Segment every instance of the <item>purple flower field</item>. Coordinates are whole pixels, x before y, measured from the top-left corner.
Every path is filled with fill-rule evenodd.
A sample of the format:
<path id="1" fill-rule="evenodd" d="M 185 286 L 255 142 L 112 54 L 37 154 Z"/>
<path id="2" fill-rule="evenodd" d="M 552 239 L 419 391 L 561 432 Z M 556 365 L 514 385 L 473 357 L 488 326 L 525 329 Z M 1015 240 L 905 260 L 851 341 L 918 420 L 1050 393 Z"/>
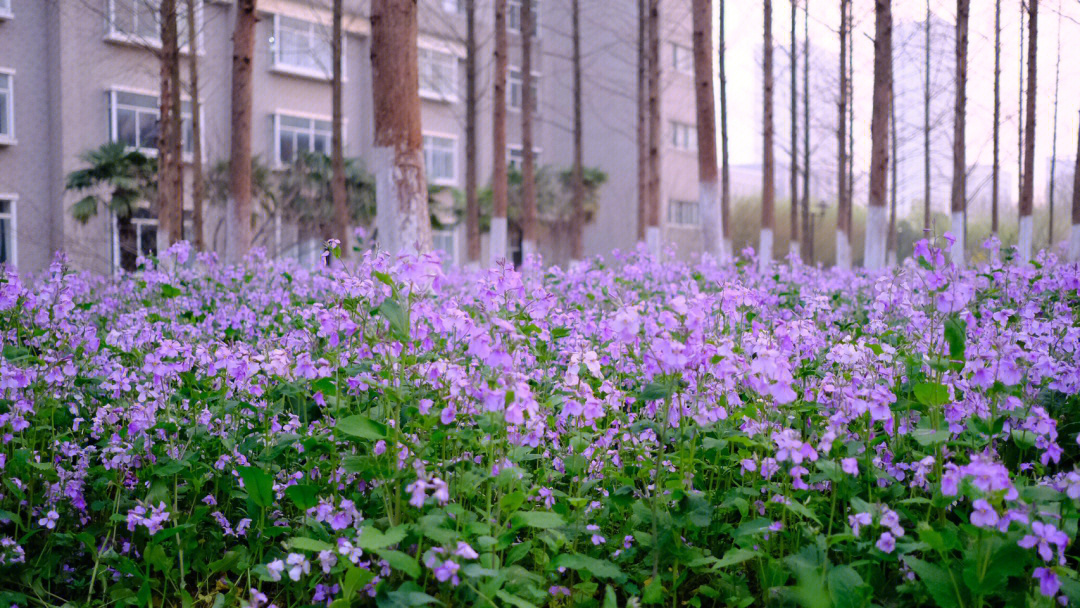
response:
<path id="1" fill-rule="evenodd" d="M 588 606 L 1054 606 L 1080 602 L 1076 539 L 1080 493 L 1080 268 L 1045 254 L 1023 268 L 1006 261 L 966 271 L 947 265 L 938 246 L 922 242 L 906 265 L 877 274 L 845 273 L 783 263 L 763 277 L 751 257 L 729 267 L 619 254 L 563 270 L 443 270 L 437 258 L 391 260 L 371 254 L 335 270 L 311 270 L 254 256 L 235 268 L 174 245 L 159 267 L 112 279 L 70 272 L 61 258 L 41 278 L 10 275 L 0 285 L 0 478 L 0 605 L 205 607 Z"/>

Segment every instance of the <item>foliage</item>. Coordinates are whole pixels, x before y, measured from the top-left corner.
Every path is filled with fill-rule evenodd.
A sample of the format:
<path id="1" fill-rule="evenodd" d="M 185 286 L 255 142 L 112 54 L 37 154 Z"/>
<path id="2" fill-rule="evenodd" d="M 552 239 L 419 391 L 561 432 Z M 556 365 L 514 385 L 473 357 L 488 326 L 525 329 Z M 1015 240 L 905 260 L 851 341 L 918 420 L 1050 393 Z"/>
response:
<path id="1" fill-rule="evenodd" d="M 156 159 L 149 157 L 118 142 L 110 142 L 82 154 L 80 158 L 90 166 L 70 172 L 66 179 L 65 189 L 86 194 L 71 209 L 74 219 L 84 224 L 97 214 L 99 206 L 103 206 L 120 218 L 131 217 L 138 203 L 153 199 L 155 190 Z"/>
<path id="2" fill-rule="evenodd" d="M 908 264 L 883 274 L 844 273 L 780 264 L 763 276 L 747 258 L 724 268 L 708 259 L 694 266 L 638 255 L 560 269 L 445 271 L 434 257 L 392 262 L 384 255 L 316 270 L 254 257 L 233 268 L 178 243 L 166 253 L 176 263 L 108 279 L 68 271 L 61 258 L 36 282 L 9 273 L 0 284 L 0 428 L 0 601 L 3 605 L 158 606 L 579 606 L 678 605 L 872 606 L 1045 606 L 1080 601 L 1075 549 L 1080 491 L 1075 434 L 1080 387 L 1080 270 L 1045 255 L 1026 267 L 994 265 L 963 271 L 945 265 L 942 249 L 923 241 Z"/>
<path id="3" fill-rule="evenodd" d="M 542 221 L 557 223 L 567 223 L 573 220 L 572 199 L 572 174 L 570 169 L 558 170 L 549 166 L 543 166 L 537 169 L 535 176 L 538 218 Z M 520 225 L 523 208 L 522 173 L 512 166 L 508 171 L 508 221 L 514 225 Z M 600 189 L 609 177 L 602 169 L 586 167 L 584 172 L 586 221 L 590 221 L 596 210 Z M 480 208 L 480 222 L 482 230 L 488 230 L 493 212 L 493 192 L 490 185 L 478 190 L 478 201 Z M 459 215 L 464 213 L 465 200 L 462 192 L 456 192 L 456 210 Z"/>

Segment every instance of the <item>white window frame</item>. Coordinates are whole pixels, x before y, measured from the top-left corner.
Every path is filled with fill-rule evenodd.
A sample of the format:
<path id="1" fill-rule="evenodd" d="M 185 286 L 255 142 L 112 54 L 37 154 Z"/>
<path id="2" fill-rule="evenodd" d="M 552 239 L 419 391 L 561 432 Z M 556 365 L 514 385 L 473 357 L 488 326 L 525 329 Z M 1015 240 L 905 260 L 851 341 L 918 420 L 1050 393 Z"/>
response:
<path id="1" fill-rule="evenodd" d="M 460 56 L 448 49 L 438 48 L 432 45 L 419 44 L 418 49 L 418 90 L 420 98 L 447 103 L 457 103 L 460 98 L 459 69 Z M 450 58 L 449 66 L 451 73 L 451 82 L 452 92 L 448 93 L 434 88 L 427 88 L 431 83 L 425 83 L 422 66 L 424 53 L 431 53 L 441 55 Z"/>
<path id="2" fill-rule="evenodd" d="M 151 97 L 155 100 L 155 112 L 160 123 L 160 96 L 156 91 L 119 86 L 113 86 L 106 90 L 108 119 L 109 142 L 119 142 L 117 114 L 117 93 L 123 93 Z M 155 157 L 159 154 L 158 142 L 154 141 L 152 146 L 146 146 L 128 147 L 132 150 L 136 150 L 149 157 Z M 183 104 L 188 103 L 191 108 L 191 98 L 183 94 L 181 98 L 181 120 L 192 120 L 192 114 L 183 112 Z M 182 160 L 189 162 L 193 160 L 194 153 L 184 150 L 182 154 Z M 199 107 L 200 115 L 200 126 L 205 125 L 204 114 L 204 107 L 201 103 Z M 200 137 L 200 143 L 204 143 L 204 139 Z M 181 129 L 181 138 L 183 135 L 183 129 Z"/>
<path id="3" fill-rule="evenodd" d="M 508 170 L 515 165 L 513 158 L 515 152 L 522 154 L 522 163 L 524 158 L 523 153 L 524 147 L 519 144 L 511 144 L 507 146 L 507 166 Z M 533 150 L 534 162 L 534 166 L 540 166 L 539 160 L 542 154 L 542 148 L 534 147 Z M 519 171 L 521 170 L 519 166 Z"/>
<path id="4" fill-rule="evenodd" d="M 507 12 L 506 17 L 507 31 L 513 33 L 521 35 L 520 23 L 522 21 L 520 16 L 523 5 L 522 0 L 507 0 L 507 4 L 506 8 Z M 534 22 L 534 33 L 533 38 L 539 38 L 541 29 L 540 6 L 541 0 L 532 0 L 532 3 L 535 15 Z M 514 24 L 515 20 L 512 15 L 516 13 L 518 15 L 516 19 L 517 25 Z"/>
<path id="5" fill-rule="evenodd" d="M 318 80 L 329 81 L 333 79 L 332 52 L 332 42 L 318 30 L 326 28 L 325 24 L 318 21 L 276 13 L 273 16 L 273 37 L 270 45 L 271 61 L 271 70 L 278 73 L 293 75 Z M 281 53 L 281 18 L 306 23 L 309 27 L 308 37 L 313 40 L 317 38 L 330 46 L 330 56 L 328 65 L 323 70 L 310 68 L 287 63 L 282 60 Z M 347 36 L 343 30 L 342 37 L 342 81 L 347 81 L 346 74 Z"/>
<path id="6" fill-rule="evenodd" d="M 281 117 L 287 117 L 295 119 L 309 120 L 311 125 L 307 132 L 310 137 L 311 147 L 307 152 L 314 152 L 314 135 L 323 131 L 315 129 L 315 121 L 322 121 L 330 123 L 330 129 L 326 131 L 328 140 L 328 149 L 327 153 L 329 157 L 333 142 L 333 132 L 332 117 L 288 110 L 278 109 L 271 114 L 272 126 L 272 143 L 274 168 L 279 169 L 287 168 L 288 164 L 282 161 L 281 156 L 280 136 L 281 128 Z M 344 151 L 346 145 L 347 119 L 343 118 L 342 131 L 342 146 Z M 298 128 L 286 127 L 291 130 L 299 132 Z"/>
<path id="7" fill-rule="evenodd" d="M 693 52 L 693 48 L 677 43 L 671 42 L 672 62 L 672 69 L 678 73 L 692 76 L 694 73 Z M 684 53 L 688 60 L 684 66 L 680 66 L 679 60 L 680 58 L 680 53 Z"/>
<path id="8" fill-rule="evenodd" d="M 673 199 L 668 200 L 666 223 L 670 226 L 686 228 L 691 228 L 701 226 L 701 213 L 699 201 L 687 199 Z M 696 209 L 695 221 L 686 221 L 682 214 L 677 214 L 673 218 L 673 210 L 677 208 L 681 208 L 684 206 Z"/>
<path id="9" fill-rule="evenodd" d="M 669 124 L 671 131 L 669 144 L 673 149 L 686 152 L 695 152 L 698 150 L 697 131 L 696 125 L 675 120 L 671 120 Z M 681 133 L 686 137 L 678 137 Z M 694 138 L 690 140 L 691 135 Z"/>
<path id="10" fill-rule="evenodd" d="M 7 103 L 5 108 L 0 108 L 0 110 L 7 113 L 9 128 L 9 133 L 0 133 L 0 146 L 16 145 L 17 141 L 16 121 L 15 110 L 15 77 L 16 73 L 14 69 L 0 68 L 0 73 L 8 77 Z"/>
<path id="11" fill-rule="evenodd" d="M 519 66 L 508 66 L 507 75 L 507 84 L 506 88 L 507 96 L 507 110 L 520 113 L 522 109 L 524 101 L 524 85 L 523 72 Z M 541 74 L 537 71 L 532 71 L 534 94 L 534 113 L 538 112 L 540 105 L 540 80 Z M 520 90 L 521 103 L 516 104 L 512 102 L 512 93 L 515 86 Z M 516 76 L 512 73 L 517 72 Z"/>
<path id="12" fill-rule="evenodd" d="M 14 15 L 11 6 L 11 0 L 0 0 L 0 21 L 13 19 Z"/>
<path id="13" fill-rule="evenodd" d="M 447 133 L 437 132 L 428 132 L 426 131 L 422 134 L 424 142 L 425 173 L 429 183 L 446 186 L 456 186 L 458 183 L 459 169 L 459 138 L 455 135 Z M 427 142 L 428 138 L 437 138 L 452 141 L 452 176 L 448 178 L 433 178 L 430 171 L 430 166 L 427 161 L 428 153 Z"/>
<path id="14" fill-rule="evenodd" d="M 160 28 L 156 29 L 156 35 L 147 37 L 134 33 L 124 32 L 116 28 L 116 3 L 132 3 L 143 2 L 147 0 L 107 0 L 105 20 L 105 40 L 109 42 L 145 46 L 156 49 L 161 49 Z M 204 0 L 196 0 L 195 15 L 196 30 L 195 35 L 195 52 L 199 55 L 204 55 Z M 186 28 L 186 16 L 179 11 L 186 10 L 186 2 L 178 2 L 178 32 Z M 180 46 L 180 52 L 188 55 L 191 51 L 190 43 Z"/>
<path id="15" fill-rule="evenodd" d="M 0 201 L 8 201 L 10 210 L 6 213 L 0 212 L 0 218 L 10 219 L 11 241 L 11 245 L 10 258 L 6 265 L 10 268 L 18 268 L 18 220 L 17 213 L 19 196 L 15 193 L 6 193 L 0 192 Z M 3 238 L 1 234 L 0 238 Z"/>

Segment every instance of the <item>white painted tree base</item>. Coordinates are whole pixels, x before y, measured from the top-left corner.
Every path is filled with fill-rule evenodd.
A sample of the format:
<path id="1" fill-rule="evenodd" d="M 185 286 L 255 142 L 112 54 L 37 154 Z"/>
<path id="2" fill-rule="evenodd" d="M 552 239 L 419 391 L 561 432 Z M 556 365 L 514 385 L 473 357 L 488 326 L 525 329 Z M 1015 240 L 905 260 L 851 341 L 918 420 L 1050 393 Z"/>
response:
<path id="1" fill-rule="evenodd" d="M 800 249 L 800 243 L 796 241 L 790 241 L 788 249 L 788 256 L 793 259 L 797 259 L 799 257 Z"/>
<path id="2" fill-rule="evenodd" d="M 721 251 L 720 249 L 721 262 L 726 264 L 731 262 L 733 258 L 732 245 L 729 239 L 725 238 L 721 238 Z"/>
<path id="3" fill-rule="evenodd" d="M 763 228 L 760 233 L 759 240 L 758 256 L 759 264 L 759 272 L 764 273 L 770 269 L 772 262 L 773 243 L 774 239 L 773 230 L 769 228 Z"/>
<path id="4" fill-rule="evenodd" d="M 521 244 L 522 260 L 522 265 L 524 266 L 529 264 L 531 260 L 536 254 L 536 246 L 534 241 L 523 239 Z"/>
<path id="5" fill-rule="evenodd" d="M 1080 224 L 1073 224 L 1071 227 L 1069 242 L 1069 261 L 1074 262 L 1080 262 Z"/>
<path id="6" fill-rule="evenodd" d="M 963 212 L 953 212 L 951 216 L 951 224 L 950 231 L 955 239 L 954 243 L 950 251 L 950 256 L 951 260 L 956 266 L 961 267 L 965 266 L 965 241 L 964 218 Z"/>
<path id="7" fill-rule="evenodd" d="M 506 259 L 507 241 L 507 218 L 503 217 L 492 217 L 489 236 L 489 267 L 497 267 L 499 263 Z"/>
<path id="8" fill-rule="evenodd" d="M 846 233 L 837 229 L 836 236 L 836 255 L 835 268 L 846 271 L 851 269 L 851 251 L 850 242 Z"/>
<path id="9" fill-rule="evenodd" d="M 1021 264 L 1026 264 L 1030 262 L 1032 251 L 1033 221 L 1032 216 L 1022 216 L 1019 221 L 1017 252 L 1017 262 Z"/>
<path id="10" fill-rule="evenodd" d="M 658 226 L 650 226 L 646 228 L 646 243 L 648 252 L 651 256 L 658 257 L 660 256 L 662 249 L 662 240 L 661 231 Z"/>
<path id="11" fill-rule="evenodd" d="M 863 266 L 869 270 L 878 270 L 884 267 L 887 242 L 886 210 L 884 206 L 869 205 L 867 208 L 865 241 Z"/>
<path id="12" fill-rule="evenodd" d="M 889 250 L 886 255 L 886 266 L 890 268 L 896 267 L 897 263 L 897 255 L 895 251 Z"/>

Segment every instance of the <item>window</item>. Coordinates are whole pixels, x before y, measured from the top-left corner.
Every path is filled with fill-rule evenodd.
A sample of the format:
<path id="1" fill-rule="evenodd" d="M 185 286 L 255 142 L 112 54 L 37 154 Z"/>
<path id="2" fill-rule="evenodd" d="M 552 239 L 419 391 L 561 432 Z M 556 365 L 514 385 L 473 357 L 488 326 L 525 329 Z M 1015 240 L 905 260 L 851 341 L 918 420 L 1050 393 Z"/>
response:
<path id="1" fill-rule="evenodd" d="M 13 267 L 17 264 L 16 219 L 16 197 L 11 195 L 0 195 L 0 264 Z"/>
<path id="2" fill-rule="evenodd" d="M 11 6 L 11 0 L 0 0 L 0 20 L 9 19 L 13 17 Z"/>
<path id="3" fill-rule="evenodd" d="M 318 23 L 274 14 L 274 36 L 271 43 L 273 69 L 312 77 L 329 79 L 333 76 L 331 35 L 324 26 Z M 342 56 L 344 61 L 344 50 Z"/>
<path id="4" fill-rule="evenodd" d="M 456 56 L 450 53 L 424 47 L 420 47 L 418 53 L 419 83 L 419 96 L 450 102 L 456 102 L 458 98 L 458 60 Z"/>
<path id="5" fill-rule="evenodd" d="M 696 226 L 700 224 L 699 204 L 697 201 L 677 200 L 670 200 L 668 206 L 667 220 L 669 224 L 688 226 Z"/>
<path id="6" fill-rule="evenodd" d="M 442 0 L 441 4 L 444 12 L 462 14 L 465 12 L 465 4 L 466 0 Z"/>
<path id="7" fill-rule="evenodd" d="M 524 93 L 522 71 L 518 68 L 512 67 L 508 69 L 507 86 L 507 105 L 509 109 L 520 111 L 523 106 L 523 99 Z M 531 90 L 534 110 L 539 107 L 538 86 L 539 74 L 533 71 L 532 76 Z"/>
<path id="8" fill-rule="evenodd" d="M 454 185 L 457 179 L 456 164 L 457 139 L 450 137 L 431 135 L 423 135 L 425 165 L 428 182 L 443 185 Z"/>
<path id="9" fill-rule="evenodd" d="M 156 155 L 158 151 L 158 140 L 160 109 L 158 96 L 112 89 L 109 93 L 110 141 L 120 142 L 147 155 Z M 187 156 L 193 154 L 193 136 L 192 105 L 189 99 L 181 102 L 181 129 L 183 154 Z"/>
<path id="10" fill-rule="evenodd" d="M 673 43 L 672 48 L 673 67 L 676 71 L 692 75 L 694 71 L 693 56 L 692 48 Z"/>
<path id="11" fill-rule="evenodd" d="M 152 257 L 158 254 L 158 234 L 159 220 L 147 207 L 137 207 L 128 218 L 122 220 L 113 214 L 113 265 L 116 270 L 135 271 L 139 257 Z M 191 238 L 193 228 L 191 212 L 184 209 L 182 231 L 185 238 Z"/>
<path id="12" fill-rule="evenodd" d="M 274 122 L 275 159 L 278 166 L 294 162 L 300 152 L 329 154 L 332 134 L 332 124 L 330 120 L 320 119 L 282 114 L 275 114 L 273 118 Z"/>
<path id="13" fill-rule="evenodd" d="M 107 25 L 106 39 L 115 41 L 142 44 L 161 47 L 161 28 L 159 18 L 160 0 L 108 0 Z M 187 2 L 177 2 L 177 13 L 179 44 L 182 51 L 186 52 L 190 49 L 191 35 L 187 26 Z M 195 19 L 196 32 L 202 32 L 202 0 L 197 0 Z"/>
<path id="14" fill-rule="evenodd" d="M 440 229 L 432 231 L 432 239 L 433 249 L 444 252 L 443 261 L 448 265 L 455 265 L 457 262 L 457 232 L 452 229 Z"/>
<path id="15" fill-rule="evenodd" d="M 522 28 L 522 0 L 508 0 L 507 7 L 507 27 L 509 31 L 520 33 Z M 531 5 L 532 25 L 533 25 L 532 32 L 535 37 L 539 29 L 539 4 L 540 0 L 533 0 Z"/>
<path id="16" fill-rule="evenodd" d="M 682 150 L 697 151 L 697 135 L 696 126 L 675 121 L 671 121 L 672 139 L 672 144 L 674 148 Z"/>
<path id="17" fill-rule="evenodd" d="M 519 145 L 511 145 L 507 147 L 508 165 L 508 169 L 520 171 L 522 168 L 524 158 L 523 147 Z M 534 166 L 539 166 L 540 162 L 541 152 L 539 148 L 533 148 Z"/>
<path id="18" fill-rule="evenodd" d="M 14 76 L 13 72 L 0 70 L 0 144 L 10 144 L 15 142 L 14 115 Z"/>

